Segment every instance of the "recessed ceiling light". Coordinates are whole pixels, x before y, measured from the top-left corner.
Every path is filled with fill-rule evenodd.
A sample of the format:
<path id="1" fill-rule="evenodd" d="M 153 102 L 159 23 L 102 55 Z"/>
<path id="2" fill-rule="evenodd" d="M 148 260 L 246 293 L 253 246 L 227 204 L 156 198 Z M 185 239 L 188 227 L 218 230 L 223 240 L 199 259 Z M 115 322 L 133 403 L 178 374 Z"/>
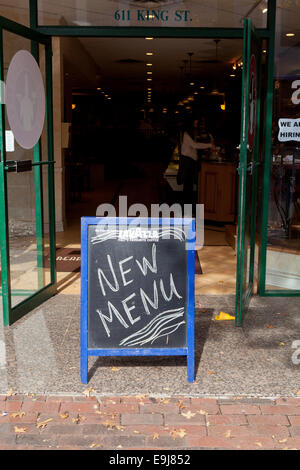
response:
<path id="1" fill-rule="evenodd" d="M 205 89 L 205 87 L 203 86 L 201 86 L 200 89 Z"/>
<path id="2" fill-rule="evenodd" d="M 147 63 L 146 66 L 151 67 L 152 67 L 152 63 Z"/>
<path id="3" fill-rule="evenodd" d="M 153 56 L 153 52 L 146 52 L 146 55 L 149 56 Z"/>
<path id="4" fill-rule="evenodd" d="M 152 78 L 147 78 L 147 81 L 152 81 Z"/>
<path id="5" fill-rule="evenodd" d="M 152 74 L 152 71 L 147 71 L 147 74 L 150 75 Z"/>
<path id="6" fill-rule="evenodd" d="M 264 48 L 263 53 L 266 53 L 268 51 L 265 49 Z"/>
<path id="7" fill-rule="evenodd" d="M 145 40 L 152 40 L 155 38 L 151 37 L 145 37 Z"/>
<path id="8" fill-rule="evenodd" d="M 268 11 L 268 8 L 264 8 L 262 11 L 263 15 L 264 14 Z"/>
<path id="9" fill-rule="evenodd" d="M 235 77 L 237 75 L 233 74 L 230 74 L 230 77 Z"/>
<path id="10" fill-rule="evenodd" d="M 286 33 L 286 37 L 294 37 L 295 35 L 295 33 Z"/>
<path id="11" fill-rule="evenodd" d="M 194 82 L 190 82 L 190 85 L 193 86 L 196 84 Z"/>

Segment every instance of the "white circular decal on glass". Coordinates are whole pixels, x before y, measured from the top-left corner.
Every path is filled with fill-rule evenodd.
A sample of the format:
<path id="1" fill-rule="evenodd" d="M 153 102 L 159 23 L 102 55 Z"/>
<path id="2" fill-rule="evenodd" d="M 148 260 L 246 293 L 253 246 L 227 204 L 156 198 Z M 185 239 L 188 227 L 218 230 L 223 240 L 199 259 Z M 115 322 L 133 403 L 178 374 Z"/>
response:
<path id="1" fill-rule="evenodd" d="M 27 149 L 31 149 L 36 145 L 40 138 L 43 130 L 45 118 L 45 92 L 42 75 L 38 65 L 34 57 L 28 51 L 22 50 L 15 54 L 10 64 L 7 75 L 6 84 L 6 107 L 9 124 L 16 140 L 21 147 Z"/>

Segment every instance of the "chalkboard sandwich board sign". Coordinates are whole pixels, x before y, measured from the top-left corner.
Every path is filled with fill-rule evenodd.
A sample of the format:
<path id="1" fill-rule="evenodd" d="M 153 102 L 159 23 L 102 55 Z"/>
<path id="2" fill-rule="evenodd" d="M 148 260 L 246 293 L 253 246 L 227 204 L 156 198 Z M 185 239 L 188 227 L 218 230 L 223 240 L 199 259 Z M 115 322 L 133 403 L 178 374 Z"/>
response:
<path id="1" fill-rule="evenodd" d="M 187 356 L 187 376 L 189 382 L 194 382 L 194 280 L 195 258 L 195 220 L 190 218 L 175 219 L 114 218 L 104 217 L 100 218 L 82 217 L 81 222 L 81 383 L 88 383 L 88 356 Z"/>

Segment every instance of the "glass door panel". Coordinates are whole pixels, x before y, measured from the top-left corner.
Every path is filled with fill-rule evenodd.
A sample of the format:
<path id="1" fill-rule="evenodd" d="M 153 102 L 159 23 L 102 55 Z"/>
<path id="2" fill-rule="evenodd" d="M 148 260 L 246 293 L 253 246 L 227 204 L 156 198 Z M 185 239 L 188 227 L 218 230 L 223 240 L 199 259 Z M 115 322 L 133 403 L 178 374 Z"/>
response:
<path id="1" fill-rule="evenodd" d="M 2 44 L 1 77 L 5 84 L 5 103 L 2 103 L 1 124 L 1 141 L 0 206 L 4 226 L 0 228 L 1 242 L 2 293 L 3 301 L 4 325 L 11 324 L 55 292 L 55 237 L 52 120 L 51 48 L 49 39 L 4 18 L 0 18 L 0 24 Z"/>

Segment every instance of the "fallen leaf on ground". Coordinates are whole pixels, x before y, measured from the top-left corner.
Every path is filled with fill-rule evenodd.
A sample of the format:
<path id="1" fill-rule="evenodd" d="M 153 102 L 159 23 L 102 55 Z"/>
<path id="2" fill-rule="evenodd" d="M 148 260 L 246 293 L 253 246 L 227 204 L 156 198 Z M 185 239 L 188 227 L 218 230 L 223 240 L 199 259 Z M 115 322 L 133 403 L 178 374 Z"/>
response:
<path id="1" fill-rule="evenodd" d="M 180 399 L 178 403 L 179 409 L 184 409 L 185 407 L 183 404 L 183 403 Z"/>
<path id="2" fill-rule="evenodd" d="M 279 344 L 280 346 L 284 346 L 286 344 L 284 342 L 280 342 Z"/>
<path id="3" fill-rule="evenodd" d="M 170 434 L 174 440 L 178 437 L 183 438 L 186 434 L 186 433 L 185 429 L 181 429 L 177 430 L 172 430 L 170 433 Z"/>
<path id="4" fill-rule="evenodd" d="M 256 445 L 260 447 L 262 447 L 262 443 L 260 442 L 255 442 Z"/>
<path id="5" fill-rule="evenodd" d="M 166 404 L 170 403 L 170 399 L 163 399 L 162 398 L 161 403 Z"/>
<path id="6" fill-rule="evenodd" d="M 181 413 L 183 417 L 184 416 L 186 419 L 190 419 L 195 416 L 195 413 L 192 413 L 189 409 L 189 411 L 185 413 Z"/>
<path id="7" fill-rule="evenodd" d="M 197 411 L 198 414 L 202 415 L 206 415 L 209 414 L 205 411 L 201 409 Z"/>
<path id="8" fill-rule="evenodd" d="M 72 422 L 78 424 L 82 421 L 86 420 L 86 417 L 84 416 L 79 415 L 75 418 L 72 418 Z"/>
<path id="9" fill-rule="evenodd" d="M 215 373 L 215 372 L 211 370 L 209 370 L 206 372 L 210 375 L 216 374 Z"/>
<path id="10" fill-rule="evenodd" d="M 118 367 L 112 367 L 111 371 L 112 370 L 114 372 L 116 372 L 120 370 Z"/>
<path id="11" fill-rule="evenodd" d="M 9 397 L 17 395 L 17 392 L 14 392 L 13 389 L 11 389 L 7 392 L 6 396 Z"/>
<path id="12" fill-rule="evenodd" d="M 269 324 L 266 324 L 265 327 L 269 329 L 275 328 L 274 327 L 274 326 Z"/>
<path id="13" fill-rule="evenodd" d="M 14 418 L 19 418 L 17 417 L 22 418 L 24 415 L 25 417 L 25 412 L 14 412 L 16 413 L 12 413 L 11 416 Z"/>
<path id="14" fill-rule="evenodd" d="M 36 427 L 39 429 L 44 429 L 47 425 L 47 424 L 53 420 L 53 418 L 50 418 L 46 420 L 41 422 L 37 423 Z"/>
<path id="15" fill-rule="evenodd" d="M 153 436 L 153 440 L 155 440 L 159 438 L 159 434 L 158 433 L 154 433 Z"/>
<path id="16" fill-rule="evenodd" d="M 229 430 L 225 433 L 225 437 L 227 438 L 231 438 L 231 430 Z"/>
<path id="17" fill-rule="evenodd" d="M 67 419 L 69 417 L 69 413 L 67 412 L 63 413 L 61 413 L 60 416 L 61 419 Z"/>
<path id="18" fill-rule="evenodd" d="M 91 388 L 87 388 L 83 393 L 85 396 L 89 397 L 91 393 L 95 393 L 95 390 L 94 389 L 90 387 Z"/>
<path id="19" fill-rule="evenodd" d="M 277 441 L 280 443 L 284 443 L 287 442 L 287 438 L 283 439 Z"/>
<path id="20" fill-rule="evenodd" d="M 300 388 L 296 393 L 296 395 L 298 395 L 299 397 L 300 393 Z"/>
<path id="21" fill-rule="evenodd" d="M 14 429 L 15 433 L 21 433 L 19 434 L 24 433 L 28 432 L 27 431 L 27 428 L 23 427 L 14 426 Z"/>
<path id="22" fill-rule="evenodd" d="M 93 443 L 88 447 L 91 448 L 100 448 L 101 446 L 101 444 Z"/>

